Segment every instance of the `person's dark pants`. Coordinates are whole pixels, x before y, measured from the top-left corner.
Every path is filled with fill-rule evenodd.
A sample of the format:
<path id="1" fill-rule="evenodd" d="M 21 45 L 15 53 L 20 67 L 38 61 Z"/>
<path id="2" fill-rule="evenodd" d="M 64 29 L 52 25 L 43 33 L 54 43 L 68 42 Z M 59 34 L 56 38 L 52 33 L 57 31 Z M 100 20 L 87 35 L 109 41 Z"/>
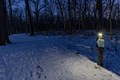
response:
<path id="1" fill-rule="evenodd" d="M 104 48 L 100 47 L 98 47 L 98 64 L 99 66 L 103 66 L 103 52 Z"/>

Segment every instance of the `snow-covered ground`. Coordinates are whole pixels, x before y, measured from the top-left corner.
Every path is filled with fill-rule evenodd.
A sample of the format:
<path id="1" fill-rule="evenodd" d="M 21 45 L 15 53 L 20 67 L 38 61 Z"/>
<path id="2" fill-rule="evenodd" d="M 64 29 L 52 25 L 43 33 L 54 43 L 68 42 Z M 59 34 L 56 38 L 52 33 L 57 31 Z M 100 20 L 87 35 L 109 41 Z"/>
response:
<path id="1" fill-rule="evenodd" d="M 111 41 L 106 38 L 106 43 L 104 57 L 104 67 L 100 67 L 96 65 L 97 61 L 97 50 L 95 46 L 95 37 L 82 36 L 78 35 L 68 36 L 44 36 L 40 35 L 34 36 L 28 36 L 25 34 L 17 34 L 9 36 L 12 42 L 13 43 L 5 46 L 0 46 L 0 80 L 120 80 L 120 57 L 119 50 L 120 44 L 118 40 L 118 46 L 117 44 L 118 49 L 116 53 L 114 49 L 115 47 L 115 40 Z M 80 53 L 81 54 L 76 54 L 76 53 Z"/>

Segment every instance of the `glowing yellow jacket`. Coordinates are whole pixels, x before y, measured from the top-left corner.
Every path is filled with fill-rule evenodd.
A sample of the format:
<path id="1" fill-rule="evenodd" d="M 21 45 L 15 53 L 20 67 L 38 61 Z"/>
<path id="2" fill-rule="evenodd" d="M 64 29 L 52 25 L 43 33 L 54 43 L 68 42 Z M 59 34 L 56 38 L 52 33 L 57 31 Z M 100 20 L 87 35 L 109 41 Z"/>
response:
<path id="1" fill-rule="evenodd" d="M 99 38 L 97 41 L 98 48 L 99 47 L 105 48 L 104 47 L 104 39 Z"/>

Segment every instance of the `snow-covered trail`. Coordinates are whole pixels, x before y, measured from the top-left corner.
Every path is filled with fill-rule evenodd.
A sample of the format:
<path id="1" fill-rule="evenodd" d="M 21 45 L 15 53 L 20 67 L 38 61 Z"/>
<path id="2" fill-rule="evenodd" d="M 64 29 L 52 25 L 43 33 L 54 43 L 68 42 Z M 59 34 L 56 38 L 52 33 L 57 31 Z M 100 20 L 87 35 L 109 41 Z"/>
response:
<path id="1" fill-rule="evenodd" d="M 66 48 L 68 47 L 66 40 L 67 41 L 65 38 L 64 40 L 60 37 L 62 36 L 57 37 L 53 36 L 48 37 L 42 36 L 38 36 L 30 37 L 24 34 L 19 34 L 21 35 L 12 35 L 10 38 L 12 42 L 13 43 L 6 46 L 0 46 L 0 80 L 120 80 L 120 77 L 109 71 L 103 68 L 95 68 L 96 63 L 94 63 L 88 59 L 88 58 L 79 54 L 80 55 L 75 55 L 76 51 L 74 51 Z"/>

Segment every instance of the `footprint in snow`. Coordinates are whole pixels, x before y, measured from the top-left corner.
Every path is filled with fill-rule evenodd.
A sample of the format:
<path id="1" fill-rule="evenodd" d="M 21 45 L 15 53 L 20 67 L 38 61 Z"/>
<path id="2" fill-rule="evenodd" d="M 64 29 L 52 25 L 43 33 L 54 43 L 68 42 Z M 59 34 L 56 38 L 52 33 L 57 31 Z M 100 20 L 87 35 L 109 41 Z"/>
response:
<path id="1" fill-rule="evenodd" d="M 38 79 L 40 79 L 42 77 L 43 69 L 39 64 L 36 68 L 36 74 Z M 46 77 L 47 76 L 43 77 L 46 78 Z"/>
<path id="2" fill-rule="evenodd" d="M 43 72 L 43 68 L 42 67 L 38 65 L 36 68 L 41 72 Z"/>

